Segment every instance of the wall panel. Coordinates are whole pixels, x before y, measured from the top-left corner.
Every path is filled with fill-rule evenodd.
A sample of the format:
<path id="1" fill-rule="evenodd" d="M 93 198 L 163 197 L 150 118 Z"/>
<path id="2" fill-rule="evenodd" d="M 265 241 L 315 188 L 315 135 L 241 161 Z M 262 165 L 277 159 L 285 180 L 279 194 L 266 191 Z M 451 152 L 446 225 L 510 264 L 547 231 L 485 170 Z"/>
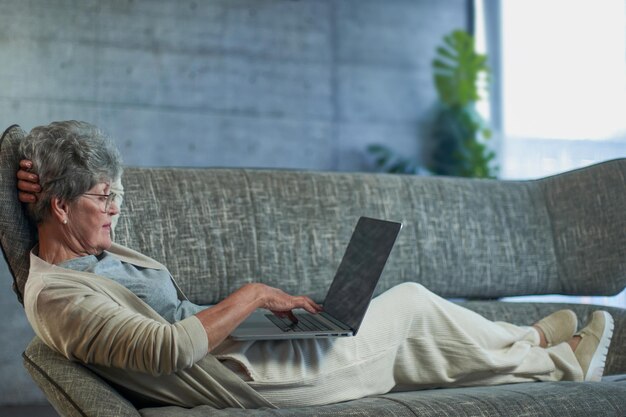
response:
<path id="1" fill-rule="evenodd" d="M 468 0 L 87 0 L 0 0 L 0 126 L 17 123 L 27 130 L 54 120 L 79 119 L 98 124 L 115 138 L 127 165 L 234 166 L 354 171 L 372 169 L 364 149 L 371 143 L 385 143 L 408 155 L 419 155 L 421 138 L 428 134 L 430 112 L 436 99 L 430 64 L 443 35 L 466 25 Z M 0 350 L 0 405 L 44 401 L 22 368 L 20 354 L 32 335 L 10 290 L 11 281 L 5 263 L 0 263 L 2 317 L 0 333 L 10 336 L 10 343 Z"/>

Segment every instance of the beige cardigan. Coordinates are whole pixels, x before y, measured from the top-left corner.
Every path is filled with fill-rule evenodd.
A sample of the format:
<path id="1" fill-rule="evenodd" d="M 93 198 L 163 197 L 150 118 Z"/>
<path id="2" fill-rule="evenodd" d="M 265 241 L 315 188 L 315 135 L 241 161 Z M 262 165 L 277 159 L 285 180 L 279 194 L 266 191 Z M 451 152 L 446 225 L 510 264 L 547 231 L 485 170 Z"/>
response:
<path id="1" fill-rule="evenodd" d="M 202 324 L 195 315 L 173 324 L 169 323 L 128 289 L 114 281 L 91 273 L 66 269 L 47 263 L 35 255 L 37 247 L 31 252 L 29 277 L 25 287 L 24 304 L 27 317 L 36 334 L 50 347 L 71 360 L 81 362 L 106 379 L 150 399 L 163 403 L 189 407 L 205 404 L 217 408 L 238 407 L 243 408 L 274 407 L 208 352 L 208 340 Z M 114 243 L 108 252 L 125 262 L 147 268 L 166 269 L 163 265 L 148 257 Z M 176 284 L 179 295 L 184 296 Z"/>

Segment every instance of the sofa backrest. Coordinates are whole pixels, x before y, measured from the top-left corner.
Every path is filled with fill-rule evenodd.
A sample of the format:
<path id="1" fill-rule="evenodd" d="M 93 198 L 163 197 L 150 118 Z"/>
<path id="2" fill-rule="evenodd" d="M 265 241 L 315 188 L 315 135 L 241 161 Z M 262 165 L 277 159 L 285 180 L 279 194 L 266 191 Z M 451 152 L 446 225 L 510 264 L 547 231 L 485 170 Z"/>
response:
<path id="1" fill-rule="evenodd" d="M 115 240 L 165 263 L 188 296 L 197 303 L 213 304 L 247 282 L 259 281 L 278 286 L 291 293 L 308 294 L 321 302 L 339 263 L 359 215 L 402 221 L 405 225 L 387 265 L 377 293 L 403 281 L 417 281 L 444 297 L 494 298 L 515 295 L 556 293 L 590 295 L 612 295 L 626 286 L 626 159 L 620 159 L 536 181 L 504 181 L 357 173 L 337 173 L 240 169 L 127 168 L 124 175 L 125 198 Z M 17 126 L 7 130 L 0 143 L 0 199 L 3 209 L 0 218 L 0 243 L 16 281 L 18 292 L 22 290 L 28 271 L 28 250 L 35 242 L 35 233 L 24 217 L 15 189 L 16 147 L 23 132 Z"/>
<path id="2" fill-rule="evenodd" d="M 442 296 L 484 298 L 528 294 L 615 294 L 626 286 L 626 213 L 623 209 L 626 205 L 626 160 L 618 160 L 538 181 L 502 181 L 355 173 L 336 173 L 238 169 L 210 169 L 130 168 L 125 171 L 125 204 L 116 233 L 119 242 L 141 250 L 166 264 L 190 298 L 199 303 L 215 303 L 244 283 L 257 280 L 297 293 L 311 294 L 316 300 L 323 300 L 359 215 L 402 221 L 404 227 L 387 265 L 377 293 L 406 280 L 419 282 Z"/>

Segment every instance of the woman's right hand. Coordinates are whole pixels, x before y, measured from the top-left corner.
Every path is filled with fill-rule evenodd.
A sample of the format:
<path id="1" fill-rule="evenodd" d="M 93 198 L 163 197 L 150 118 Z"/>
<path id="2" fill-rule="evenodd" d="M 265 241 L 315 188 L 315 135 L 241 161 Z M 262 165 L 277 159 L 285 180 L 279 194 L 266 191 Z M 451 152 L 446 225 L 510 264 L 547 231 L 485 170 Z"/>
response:
<path id="1" fill-rule="evenodd" d="M 292 322 L 297 323 L 298 320 L 292 312 L 293 309 L 300 308 L 304 309 L 312 314 L 316 314 L 322 311 L 322 307 L 316 303 L 310 298 L 306 296 L 292 296 L 279 289 L 262 284 L 257 284 L 262 286 L 263 302 L 261 307 L 271 311 L 273 313 L 279 317 L 288 317 Z"/>
<path id="2" fill-rule="evenodd" d="M 280 316 L 289 318 L 293 321 L 297 321 L 292 313 L 292 309 L 302 308 L 314 314 L 323 311 L 321 307 L 308 297 L 304 296 L 292 296 L 278 289 L 259 283 L 251 283 L 245 285 L 215 305 L 196 314 L 206 331 L 209 344 L 209 351 L 217 346 L 240 324 L 257 308 L 267 309 Z"/>
<path id="3" fill-rule="evenodd" d="M 36 193 L 41 192 L 41 187 L 39 184 L 39 179 L 38 175 L 27 171 L 32 168 L 32 162 L 29 160 L 21 160 L 19 164 L 20 169 L 17 173 L 18 200 L 24 203 L 34 203 L 37 199 Z"/>

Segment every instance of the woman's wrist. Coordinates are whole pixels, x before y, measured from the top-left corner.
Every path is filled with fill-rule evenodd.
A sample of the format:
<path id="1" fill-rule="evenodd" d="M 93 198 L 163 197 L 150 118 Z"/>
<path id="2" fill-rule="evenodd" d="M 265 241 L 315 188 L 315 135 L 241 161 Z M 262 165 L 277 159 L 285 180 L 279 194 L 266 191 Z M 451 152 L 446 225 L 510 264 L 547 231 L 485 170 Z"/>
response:
<path id="1" fill-rule="evenodd" d="M 267 303 L 267 286 L 261 283 L 247 283 L 240 289 L 245 292 L 248 296 L 255 308 L 263 308 Z"/>

